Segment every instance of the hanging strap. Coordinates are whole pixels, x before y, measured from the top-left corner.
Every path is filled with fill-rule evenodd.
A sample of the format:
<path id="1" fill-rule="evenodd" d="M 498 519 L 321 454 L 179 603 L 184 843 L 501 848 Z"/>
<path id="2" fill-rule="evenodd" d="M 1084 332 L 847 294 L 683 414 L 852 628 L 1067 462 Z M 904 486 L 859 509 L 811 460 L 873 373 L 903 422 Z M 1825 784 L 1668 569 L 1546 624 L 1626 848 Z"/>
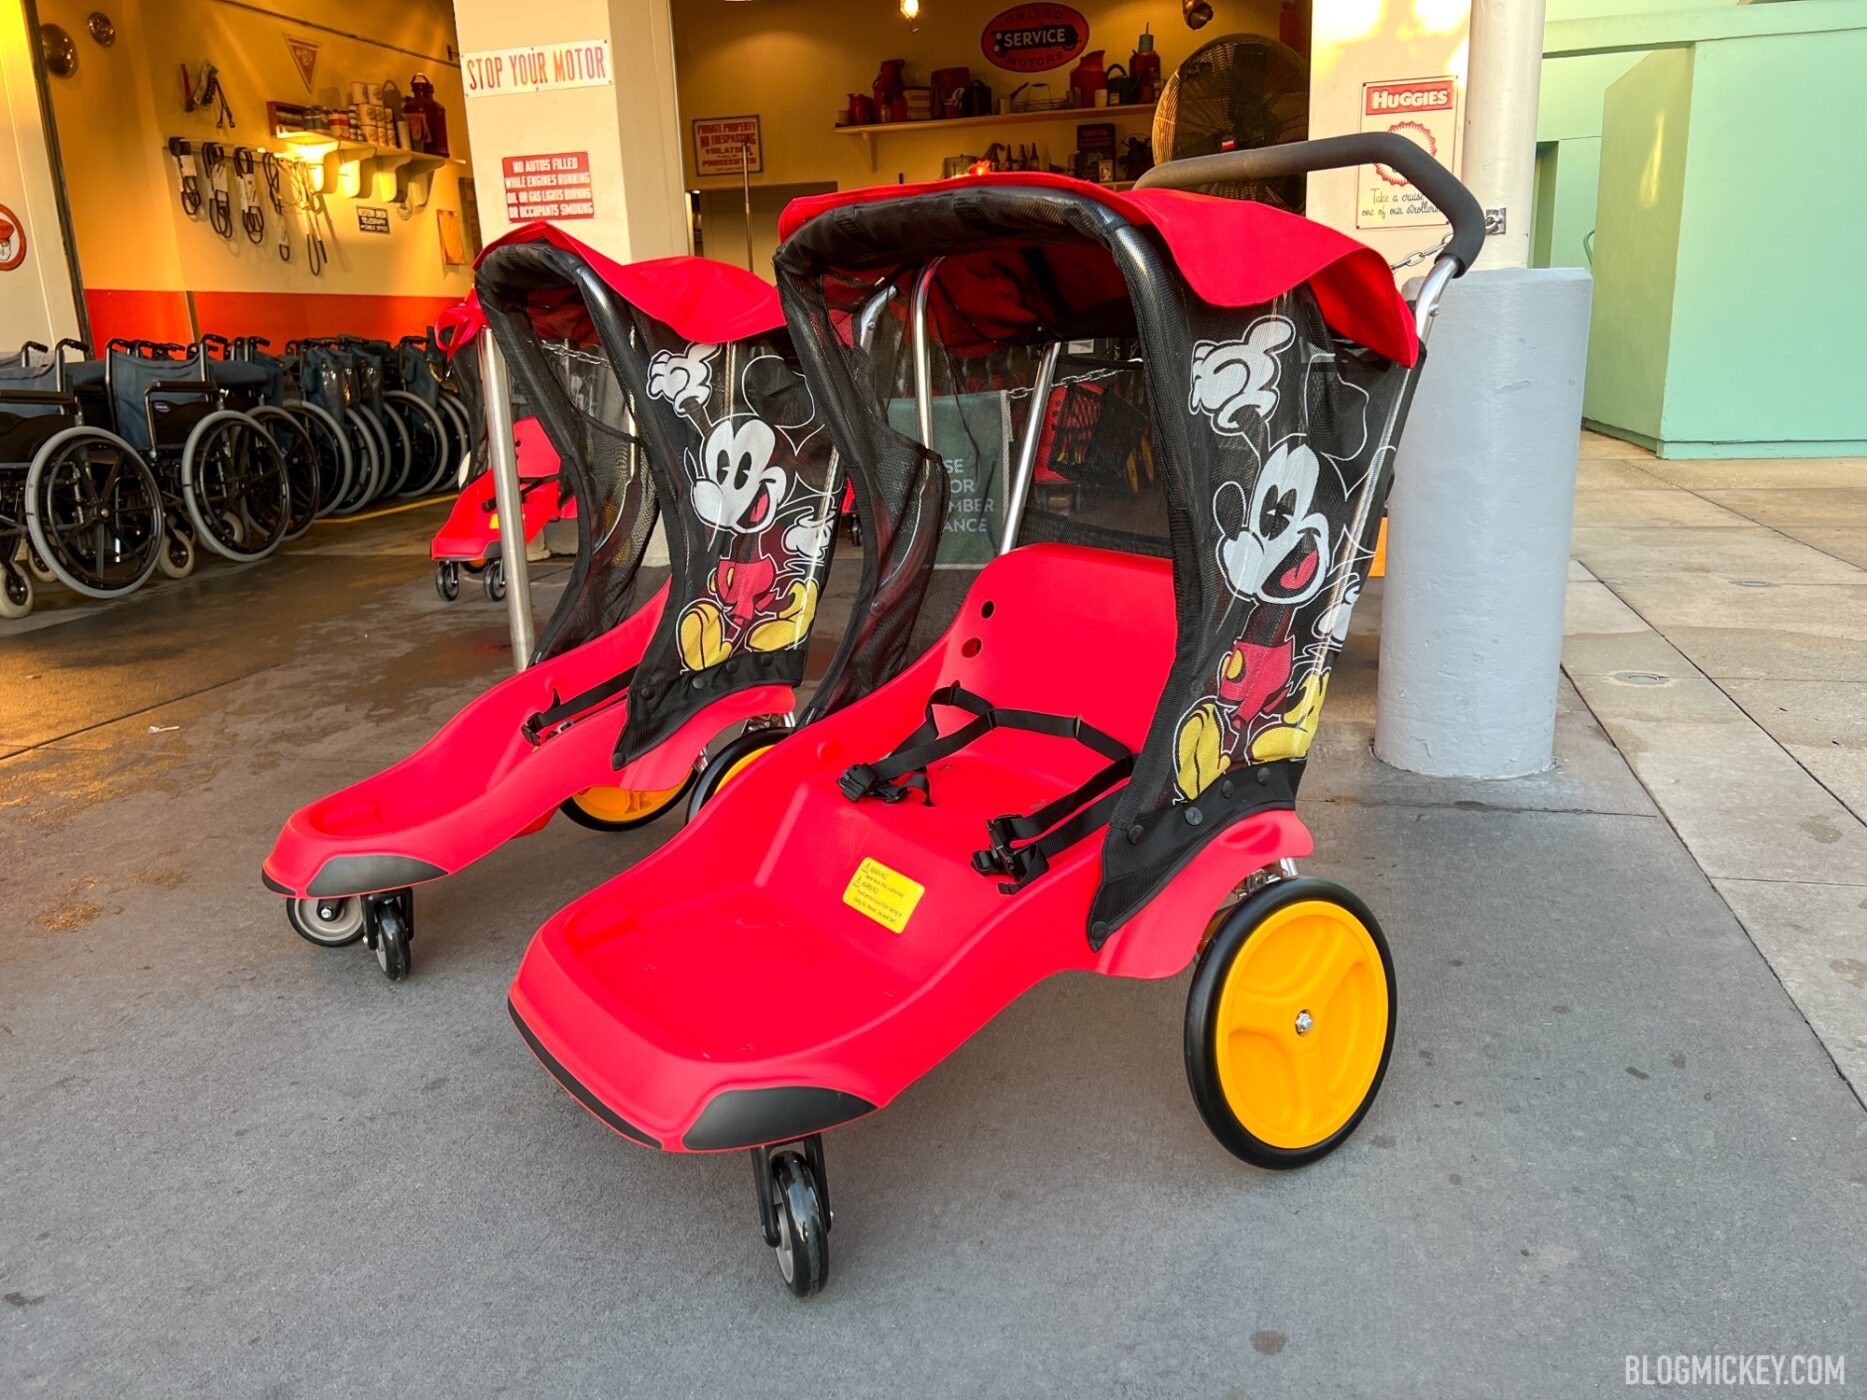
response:
<path id="1" fill-rule="evenodd" d="M 893 805 L 917 790 L 929 806 L 933 800 L 926 770 L 932 764 L 959 751 L 998 727 L 1070 739 L 1110 759 L 1109 763 L 1081 785 L 1028 815 L 1010 814 L 987 821 L 989 848 L 973 853 L 972 864 L 981 875 L 1007 874 L 1012 882 L 1000 885 L 1001 892 L 1014 893 L 1046 871 L 1049 859 L 1106 824 L 1118 793 L 1111 791 L 1131 775 L 1136 755 L 1121 741 L 1074 716 L 994 707 L 987 700 L 955 683 L 936 691 L 929 699 L 923 723 L 893 752 L 875 761 L 850 767 L 839 781 L 839 789 L 851 802 L 874 796 Z M 939 705 L 964 710 L 975 717 L 948 735 L 940 736 L 934 711 Z"/>
<path id="2" fill-rule="evenodd" d="M 625 692 L 631 684 L 636 668 L 632 666 L 615 676 L 566 699 L 559 700 L 550 707 L 531 716 L 522 724 L 522 733 L 535 748 L 566 727 L 573 721 Z"/>

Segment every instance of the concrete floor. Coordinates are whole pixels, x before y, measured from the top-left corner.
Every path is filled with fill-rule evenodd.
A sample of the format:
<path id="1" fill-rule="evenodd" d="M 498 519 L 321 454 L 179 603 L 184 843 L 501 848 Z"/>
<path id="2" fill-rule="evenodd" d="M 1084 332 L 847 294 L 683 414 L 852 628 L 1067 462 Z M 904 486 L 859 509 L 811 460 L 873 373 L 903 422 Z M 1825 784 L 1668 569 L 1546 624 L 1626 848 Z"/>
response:
<path id="1" fill-rule="evenodd" d="M 826 1395 L 1569 1396 L 1621 1393 L 1627 1355 L 1690 1351 L 1845 1353 L 1867 1368 L 1867 1111 L 1698 860 L 1660 782 L 1630 769 L 1578 693 L 1564 684 L 1557 770 L 1514 783 L 1412 779 L 1372 760 L 1374 589 L 1336 679 L 1302 808 L 1319 841 L 1309 869 L 1355 886 L 1382 917 L 1397 952 L 1401 1022 L 1393 1070 L 1358 1136 L 1327 1162 L 1287 1176 L 1245 1169 L 1209 1139 L 1187 1096 L 1179 1049 L 1185 978 L 1149 985 L 1069 975 L 1036 988 L 889 1109 L 827 1139 L 837 1210 L 830 1291 L 805 1305 L 788 1298 L 755 1231 L 744 1158 L 663 1157 L 616 1139 L 553 1085 L 506 1021 L 502 996 L 527 936 L 549 913 L 669 835 L 602 836 L 561 821 L 422 893 L 414 977 L 390 986 L 364 950 L 318 951 L 290 934 L 256 867 L 290 809 L 405 754 L 507 663 L 501 615 L 477 598 L 444 607 L 430 588 L 421 542 L 436 522 L 422 514 L 320 529 L 287 555 L 0 636 L 0 987 L 0 1396 Z"/>

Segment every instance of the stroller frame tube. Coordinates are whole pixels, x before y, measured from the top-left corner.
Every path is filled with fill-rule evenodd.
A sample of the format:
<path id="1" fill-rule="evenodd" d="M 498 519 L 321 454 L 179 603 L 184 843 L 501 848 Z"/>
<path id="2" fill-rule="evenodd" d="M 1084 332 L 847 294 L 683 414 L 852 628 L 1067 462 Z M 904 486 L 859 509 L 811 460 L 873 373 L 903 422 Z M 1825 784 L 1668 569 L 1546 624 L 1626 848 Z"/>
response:
<path id="1" fill-rule="evenodd" d="M 530 666 L 535 642 L 523 515 L 510 396 L 510 380 L 505 360 L 494 336 L 486 335 L 481 338 L 481 366 L 490 459 L 500 524 L 500 563 L 507 585 L 506 605 L 515 673 Z"/>
<path id="2" fill-rule="evenodd" d="M 932 282 L 945 258 L 937 257 L 930 260 L 916 281 L 912 301 L 913 333 L 913 361 L 919 434 L 922 447 L 932 450 L 933 428 L 931 347 L 927 322 L 928 306 Z"/>
<path id="3" fill-rule="evenodd" d="M 998 553 L 1002 556 L 1011 552 L 1015 545 L 1033 480 L 1041 437 L 1062 343 L 1052 341 L 1044 351 L 1033 387 L 1033 400 L 1007 490 L 1004 520 Z"/>

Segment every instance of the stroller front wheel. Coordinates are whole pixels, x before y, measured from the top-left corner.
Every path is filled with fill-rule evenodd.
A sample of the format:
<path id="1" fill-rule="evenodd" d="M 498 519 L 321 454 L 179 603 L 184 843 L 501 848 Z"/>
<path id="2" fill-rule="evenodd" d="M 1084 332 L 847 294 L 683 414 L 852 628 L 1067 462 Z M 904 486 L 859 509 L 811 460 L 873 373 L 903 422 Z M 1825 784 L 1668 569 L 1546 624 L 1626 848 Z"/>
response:
<path id="1" fill-rule="evenodd" d="M 1186 1006 L 1184 1054 L 1190 1089 L 1201 1116 L 1222 1146 L 1243 1160 L 1261 1167 L 1288 1170 L 1320 1159 L 1344 1142 L 1370 1109 L 1390 1061 L 1395 1029 L 1395 980 L 1387 942 L 1372 914 L 1352 893 L 1331 881 L 1302 878 L 1276 881 L 1249 896 L 1225 917 L 1199 957 Z"/>
<path id="2" fill-rule="evenodd" d="M 412 938 L 413 890 L 404 889 L 385 894 L 368 896 L 365 900 L 366 939 L 374 950 L 383 973 L 393 982 L 407 978 L 411 965 L 410 942 Z"/>
<path id="3" fill-rule="evenodd" d="M 304 898 L 289 898 L 286 906 L 289 924 L 300 936 L 320 947 L 333 948 L 348 946 L 363 938 L 365 922 L 362 901 L 354 896 L 334 899 Z"/>
<path id="4" fill-rule="evenodd" d="M 452 602 L 458 599 L 460 592 L 460 571 L 458 563 L 453 561 L 443 561 L 436 566 L 435 584 L 438 595 L 444 602 Z"/>
<path id="5" fill-rule="evenodd" d="M 807 1157 L 794 1152 L 783 1152 L 772 1158 L 770 1186 L 771 1204 L 779 1241 L 772 1247 L 781 1276 L 792 1294 L 801 1298 L 817 1294 L 827 1282 L 829 1264 L 827 1239 L 829 1224 L 821 1187 Z"/>
<path id="6" fill-rule="evenodd" d="M 507 592 L 505 575 L 502 563 L 497 560 L 487 565 L 482 575 L 482 581 L 485 594 L 488 600 L 495 603 L 503 602 Z"/>

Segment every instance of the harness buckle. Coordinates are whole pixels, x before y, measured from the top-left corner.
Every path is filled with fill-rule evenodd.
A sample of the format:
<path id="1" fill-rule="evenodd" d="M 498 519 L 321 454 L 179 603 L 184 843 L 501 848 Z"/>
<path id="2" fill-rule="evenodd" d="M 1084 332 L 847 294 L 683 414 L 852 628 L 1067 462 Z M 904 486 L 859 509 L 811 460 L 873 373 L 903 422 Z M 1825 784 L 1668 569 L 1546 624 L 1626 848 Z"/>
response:
<path id="1" fill-rule="evenodd" d="M 872 764 L 858 764 L 848 768 L 838 781 L 839 790 L 849 801 L 858 802 L 865 798 L 876 794 L 880 779 L 877 771 Z"/>
<path id="2" fill-rule="evenodd" d="M 1011 845 L 1013 837 L 1009 827 L 1009 819 L 1001 817 L 986 822 L 989 845 L 987 849 L 975 851 L 972 855 L 972 863 L 976 872 L 983 876 L 1004 875 L 1015 878 L 1019 875 L 1020 855 Z"/>

